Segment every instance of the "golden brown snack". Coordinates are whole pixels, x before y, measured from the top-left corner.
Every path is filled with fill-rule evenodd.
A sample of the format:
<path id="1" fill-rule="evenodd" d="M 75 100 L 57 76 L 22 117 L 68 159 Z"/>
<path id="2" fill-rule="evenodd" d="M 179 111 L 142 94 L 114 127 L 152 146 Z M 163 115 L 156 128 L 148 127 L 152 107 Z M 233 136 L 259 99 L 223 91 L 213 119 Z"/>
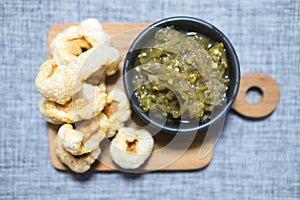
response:
<path id="1" fill-rule="evenodd" d="M 100 122 L 98 117 L 95 118 L 87 121 L 80 125 L 81 126 L 73 130 L 73 126 L 70 124 L 65 124 L 59 128 L 58 135 L 60 138 L 65 149 L 71 154 L 76 156 L 91 152 L 97 148 L 98 148 L 100 143 L 105 137 L 105 133 L 100 127 Z"/>
<path id="2" fill-rule="evenodd" d="M 110 104 L 106 110 L 106 113 L 110 121 L 110 125 L 109 129 L 107 133 L 107 137 L 113 137 L 119 129 L 123 127 L 125 122 L 129 119 L 131 115 L 131 111 L 129 102 L 126 95 L 122 90 L 118 89 L 114 89 L 108 94 L 107 99 L 107 103 Z"/>
<path id="3" fill-rule="evenodd" d="M 80 155 L 91 152 L 93 150 L 86 149 L 82 144 L 84 136 L 83 133 L 80 132 L 74 129 L 73 128 L 71 124 L 65 124 L 61 126 L 58 131 L 58 136 L 60 139 L 66 151 L 67 151 L 73 155 L 77 156 Z"/>
<path id="4" fill-rule="evenodd" d="M 74 96 L 70 101 L 63 105 L 50 101 L 45 101 L 46 112 L 50 117 L 59 121 L 62 121 L 66 123 L 72 123 L 77 122 L 83 120 L 87 120 L 91 119 L 99 114 L 103 109 L 106 104 L 106 94 L 103 89 L 97 86 L 93 86 L 88 84 L 83 84 L 81 91 Z"/>
<path id="5" fill-rule="evenodd" d="M 109 44 L 109 38 L 108 34 L 106 34 L 101 25 L 96 19 L 91 18 L 83 21 L 77 26 L 72 26 L 68 28 L 62 32 L 58 34 L 50 44 L 50 49 L 54 59 L 57 60 L 58 64 L 63 64 L 61 65 L 67 64 L 74 60 L 78 56 L 84 52 L 104 42 Z"/>
<path id="6" fill-rule="evenodd" d="M 66 65 L 58 65 L 54 59 L 48 60 L 41 66 L 35 82 L 36 87 L 41 94 L 49 101 L 53 101 L 59 104 L 64 104 L 68 102 L 75 94 L 81 90 L 84 81 L 89 78 L 92 74 L 103 68 L 105 71 L 109 66 L 114 65 L 119 62 L 120 58 L 120 53 L 116 49 L 109 46 L 100 45 L 80 55 L 73 61 Z"/>
<path id="7" fill-rule="evenodd" d="M 76 127 L 76 131 L 77 130 L 84 133 L 92 133 L 95 131 L 101 130 L 104 133 L 106 133 L 110 125 L 109 119 L 107 117 L 104 113 L 101 113 L 94 118 L 90 120 L 85 121 L 80 124 Z"/>
<path id="8" fill-rule="evenodd" d="M 151 134 L 147 131 L 143 129 L 141 130 L 135 130 L 131 128 L 127 128 L 123 127 L 125 128 L 121 128 L 113 139 L 110 146 L 110 154 L 113 161 L 119 166 L 125 169 L 135 169 L 139 167 L 147 160 L 151 153 L 154 145 L 154 141 Z"/>
<path id="9" fill-rule="evenodd" d="M 47 110 L 46 105 L 47 101 L 44 97 L 40 102 L 39 105 L 39 109 L 41 113 L 45 120 L 52 124 L 63 124 L 64 122 L 55 118 L 50 116 L 47 112 Z"/>
<path id="10" fill-rule="evenodd" d="M 37 89 L 47 100 L 52 101 L 63 104 L 70 100 L 72 96 L 78 92 L 81 88 L 82 84 L 78 80 L 77 82 L 78 71 L 75 66 L 71 66 L 65 67 L 67 66 L 58 65 L 54 59 L 50 59 L 45 62 L 41 65 L 40 70 L 36 78 L 35 83 Z"/>
<path id="11" fill-rule="evenodd" d="M 95 150 L 90 153 L 87 153 L 80 156 L 75 156 L 70 153 L 65 149 L 59 136 L 56 136 L 54 140 L 54 144 L 56 153 L 60 161 L 65 164 L 73 171 L 79 173 L 83 173 L 89 170 L 91 166 L 99 156 L 101 152 L 100 147 L 96 148 Z"/>
<path id="12" fill-rule="evenodd" d="M 85 121 L 78 126 L 75 130 L 71 124 L 65 124 L 59 128 L 58 134 L 55 140 L 55 147 L 56 153 L 60 160 L 68 166 L 73 171 L 80 173 L 87 171 L 91 167 L 89 167 L 95 160 L 100 154 L 100 150 L 99 145 L 101 141 L 105 138 L 105 132 L 107 131 L 109 124 L 107 117 L 102 113 L 96 117 L 90 120 Z"/>
<path id="13" fill-rule="evenodd" d="M 60 161 L 65 164 L 73 171 L 79 173 L 86 172 L 99 156 L 101 152 L 99 145 L 104 138 L 114 136 L 124 125 L 126 121 L 130 118 L 131 112 L 128 100 L 124 92 L 117 89 L 111 91 L 107 96 L 106 91 L 105 78 L 117 72 L 120 59 L 120 52 L 116 49 L 110 46 L 109 36 L 103 31 L 102 27 L 96 19 L 89 19 L 82 22 L 77 26 L 73 26 L 58 34 L 51 44 L 51 51 L 53 58 L 48 60 L 42 64 L 35 83 L 38 90 L 44 97 L 40 103 L 39 107 L 42 114 L 47 121 L 54 124 L 62 124 L 54 141 L 54 145 L 56 153 Z M 137 143 L 135 138 L 132 142 L 128 138 L 130 148 L 134 147 Z M 142 158 L 133 157 L 141 163 Z M 109 112 L 104 112 L 104 107 L 108 108 Z M 142 156 L 144 160 L 149 156 Z M 131 168 L 136 166 L 131 164 Z"/>

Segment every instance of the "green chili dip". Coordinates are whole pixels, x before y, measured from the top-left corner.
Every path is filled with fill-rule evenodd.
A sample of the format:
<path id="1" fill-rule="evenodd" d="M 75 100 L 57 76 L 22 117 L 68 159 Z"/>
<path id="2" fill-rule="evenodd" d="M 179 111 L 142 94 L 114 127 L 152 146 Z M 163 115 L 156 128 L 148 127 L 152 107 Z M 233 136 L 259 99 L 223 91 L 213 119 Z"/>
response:
<path id="1" fill-rule="evenodd" d="M 136 89 L 135 94 L 143 110 L 147 112 L 151 109 L 161 110 L 164 116 L 170 115 L 174 118 L 185 116 L 189 118 L 198 118 L 202 122 L 209 120 L 214 107 L 218 106 L 225 100 L 227 87 L 229 81 L 227 69 L 228 65 L 226 55 L 226 50 L 223 43 L 216 42 L 205 36 L 194 32 L 181 32 L 176 30 L 172 27 L 166 27 L 158 30 L 155 35 L 155 40 L 151 48 L 142 49 L 135 64 L 135 74 L 133 82 Z"/>

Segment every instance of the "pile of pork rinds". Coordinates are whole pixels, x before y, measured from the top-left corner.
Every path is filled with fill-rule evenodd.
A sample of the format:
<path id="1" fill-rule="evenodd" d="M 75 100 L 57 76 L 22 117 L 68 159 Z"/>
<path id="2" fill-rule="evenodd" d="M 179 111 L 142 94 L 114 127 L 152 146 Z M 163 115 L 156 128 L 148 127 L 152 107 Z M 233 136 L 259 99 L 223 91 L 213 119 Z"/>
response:
<path id="1" fill-rule="evenodd" d="M 88 171 L 101 153 L 100 142 L 106 138 L 111 138 L 110 151 L 111 157 L 115 164 L 126 169 L 134 169 L 140 167 L 148 158 L 152 151 L 154 142 L 150 133 L 145 130 L 135 130 L 125 126 L 125 122 L 130 119 L 131 111 L 128 100 L 124 92 L 120 89 L 114 89 L 108 93 L 106 91 L 106 79 L 117 72 L 120 59 L 120 52 L 115 48 L 110 45 L 110 38 L 96 19 L 88 19 L 83 21 L 78 25 L 70 27 L 57 35 L 51 43 L 50 47 L 52 58 L 43 63 L 36 78 L 35 84 L 38 91 L 42 94 L 43 98 L 39 105 L 40 112 L 49 123 L 60 125 L 57 136 L 54 141 L 55 150 L 58 158 L 74 172 L 81 173 Z"/>

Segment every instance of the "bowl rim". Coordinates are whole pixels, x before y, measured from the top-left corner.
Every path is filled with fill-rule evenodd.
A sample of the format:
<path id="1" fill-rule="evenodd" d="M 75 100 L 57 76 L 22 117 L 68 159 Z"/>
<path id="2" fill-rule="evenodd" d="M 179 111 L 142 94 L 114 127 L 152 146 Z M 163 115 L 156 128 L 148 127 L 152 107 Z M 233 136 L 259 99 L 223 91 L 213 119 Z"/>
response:
<path id="1" fill-rule="evenodd" d="M 175 134 L 180 133 L 190 133 L 199 132 L 208 129 L 212 125 L 219 121 L 222 117 L 228 113 L 232 106 L 235 100 L 238 93 L 240 82 L 240 66 L 237 54 L 232 44 L 228 38 L 217 28 L 208 22 L 198 18 L 187 16 L 175 16 L 171 17 L 165 18 L 153 23 L 142 31 L 135 39 L 130 46 L 126 55 L 123 67 L 123 82 L 126 95 L 129 100 L 131 106 L 136 114 L 144 121 L 154 128 L 164 132 Z M 130 85 L 128 79 L 126 75 L 128 70 L 131 69 L 129 65 L 130 59 L 132 57 L 131 53 L 138 48 L 136 47 L 142 38 L 143 38 L 154 28 L 156 28 L 168 23 L 176 22 L 177 21 L 182 21 L 191 22 L 202 26 L 216 33 L 223 40 L 220 42 L 226 43 L 227 49 L 226 47 L 227 54 L 231 54 L 232 60 L 233 66 L 234 64 L 233 70 L 235 74 L 235 78 L 233 81 L 234 84 L 230 86 L 233 87 L 232 97 L 226 99 L 226 104 L 218 114 L 208 121 L 203 123 L 198 124 L 197 126 L 181 128 L 176 129 L 171 127 L 166 126 L 155 121 L 150 119 L 146 114 L 146 113 L 141 110 L 140 106 L 135 104 L 132 99 L 132 94 L 129 90 Z"/>

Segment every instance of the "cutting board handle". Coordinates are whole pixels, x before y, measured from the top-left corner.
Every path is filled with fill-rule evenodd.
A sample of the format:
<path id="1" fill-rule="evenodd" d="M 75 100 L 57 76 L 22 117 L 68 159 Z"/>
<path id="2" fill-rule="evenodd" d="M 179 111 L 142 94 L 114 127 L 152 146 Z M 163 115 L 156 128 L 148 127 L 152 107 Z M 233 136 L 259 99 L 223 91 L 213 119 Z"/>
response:
<path id="1" fill-rule="evenodd" d="M 265 74 L 259 73 L 250 73 L 250 74 L 243 75 L 241 79 L 239 91 L 235 101 L 232 107 L 235 111 L 242 115 L 246 117 L 253 118 L 262 118 L 267 116 L 271 114 L 275 109 L 279 101 L 280 97 L 280 90 L 278 84 L 269 76 Z M 252 89 L 256 89 L 261 91 L 261 100 L 255 103 L 250 103 L 247 101 L 246 94 Z"/>

